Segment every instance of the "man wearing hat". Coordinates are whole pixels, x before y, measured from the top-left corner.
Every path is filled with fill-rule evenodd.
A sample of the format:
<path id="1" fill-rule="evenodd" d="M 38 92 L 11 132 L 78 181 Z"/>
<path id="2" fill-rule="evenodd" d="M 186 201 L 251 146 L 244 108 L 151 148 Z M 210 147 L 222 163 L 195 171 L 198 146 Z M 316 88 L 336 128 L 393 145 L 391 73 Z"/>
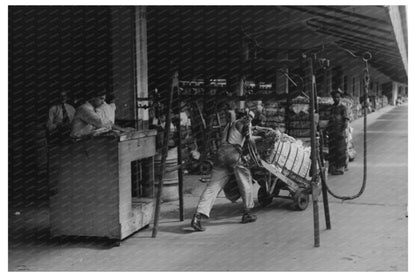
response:
<path id="1" fill-rule="evenodd" d="M 327 127 L 327 132 L 329 139 L 328 143 L 329 149 L 328 161 L 330 166 L 329 171 L 332 175 L 342 175 L 347 165 L 347 135 L 346 130 L 348 126 L 349 119 L 346 106 L 342 105 L 340 101 L 342 92 L 339 88 L 338 90 L 333 90 L 331 93 L 334 103 L 331 109 L 330 116 Z"/>
<path id="2" fill-rule="evenodd" d="M 197 231 L 204 231 L 205 229 L 201 224 L 202 217 L 209 218 L 210 212 L 219 193 L 234 174 L 239 191 L 243 201 L 244 210 L 242 218 L 242 223 L 247 223 L 256 221 L 257 217 L 249 211 L 254 207 L 252 177 L 249 169 L 243 165 L 241 158 L 242 148 L 246 139 L 250 139 L 251 129 L 251 122 L 255 116 L 253 111 L 249 111 L 246 115 L 241 118 L 230 123 L 225 129 L 222 137 L 223 139 L 214 159 L 214 167 L 212 172 L 210 181 L 200 197 L 199 203 L 191 222 L 191 227 Z"/>

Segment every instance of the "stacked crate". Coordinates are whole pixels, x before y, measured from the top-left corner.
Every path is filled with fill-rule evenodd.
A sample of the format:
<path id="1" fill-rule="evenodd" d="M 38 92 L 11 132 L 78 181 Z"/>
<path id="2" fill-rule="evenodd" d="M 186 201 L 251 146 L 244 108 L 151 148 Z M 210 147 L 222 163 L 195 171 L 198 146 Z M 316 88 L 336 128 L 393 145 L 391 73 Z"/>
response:
<path id="1" fill-rule="evenodd" d="M 309 107 L 309 102 L 307 98 L 303 97 L 298 97 L 293 99 L 292 99 L 291 103 L 289 107 L 287 115 L 288 119 L 288 135 L 304 141 L 310 141 L 310 130 Z"/>
<path id="2" fill-rule="evenodd" d="M 286 101 L 268 101 L 264 102 L 264 115 L 266 119 L 264 123 L 265 127 L 273 128 L 274 129 L 278 129 L 282 132 L 286 132 L 286 113 L 285 111 Z"/>

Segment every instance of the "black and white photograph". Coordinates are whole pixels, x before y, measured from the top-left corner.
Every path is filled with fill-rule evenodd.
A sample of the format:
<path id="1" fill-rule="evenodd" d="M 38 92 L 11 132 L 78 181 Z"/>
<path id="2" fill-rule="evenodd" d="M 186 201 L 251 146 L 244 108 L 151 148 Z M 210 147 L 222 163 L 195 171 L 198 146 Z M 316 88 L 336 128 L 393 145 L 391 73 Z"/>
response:
<path id="1" fill-rule="evenodd" d="M 3 13 L 7 38 L 7 104 L 7 164 L 2 167 L 9 186 L 4 192 L 5 220 L 8 226 L 3 237 L 7 248 L 6 272 L 179 272 L 199 274 L 203 272 L 252 273 L 283 272 L 409 272 L 409 202 L 409 106 L 408 29 L 411 7 L 403 3 L 335 3 L 331 4 L 307 3 L 253 2 L 163 3 L 138 1 L 75 3 L 37 3 L 8 4 Z"/>

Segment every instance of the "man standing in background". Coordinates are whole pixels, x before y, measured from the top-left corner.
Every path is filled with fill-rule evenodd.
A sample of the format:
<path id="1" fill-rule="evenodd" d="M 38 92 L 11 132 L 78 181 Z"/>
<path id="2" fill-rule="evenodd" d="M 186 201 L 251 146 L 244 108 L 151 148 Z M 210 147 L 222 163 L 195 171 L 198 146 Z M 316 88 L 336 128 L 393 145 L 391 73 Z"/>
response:
<path id="1" fill-rule="evenodd" d="M 329 172 L 333 175 L 342 175 L 347 166 L 347 140 L 346 131 L 348 126 L 349 118 L 347 112 L 347 108 L 340 103 L 341 96 L 341 92 L 336 90 L 330 92 L 334 102 L 331 108 L 331 112 L 330 117 L 327 128 L 327 131 L 329 139 L 328 143 L 329 149 L 329 153 L 328 157 L 329 163 Z"/>
<path id="2" fill-rule="evenodd" d="M 68 91 L 61 91 L 60 96 L 59 103 L 52 106 L 49 110 L 47 125 L 49 141 L 56 139 L 61 139 L 65 137 L 69 137 L 71 130 L 71 123 L 75 115 L 75 111 L 74 107 L 67 103 L 68 99 Z"/>

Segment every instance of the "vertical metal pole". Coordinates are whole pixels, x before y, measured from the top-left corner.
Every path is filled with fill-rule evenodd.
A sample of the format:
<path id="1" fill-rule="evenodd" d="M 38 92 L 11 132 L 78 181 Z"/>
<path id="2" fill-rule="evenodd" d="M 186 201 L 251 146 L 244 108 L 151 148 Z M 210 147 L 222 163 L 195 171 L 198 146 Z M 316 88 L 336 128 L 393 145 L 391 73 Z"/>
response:
<path id="1" fill-rule="evenodd" d="M 367 179 L 367 110 L 368 106 L 367 103 L 370 77 L 368 65 L 368 61 L 372 58 L 372 56 L 370 52 L 365 52 L 363 56 L 363 60 L 365 64 L 365 68 L 363 73 L 364 85 L 364 118 L 363 139 L 363 146 L 364 150 L 363 157 L 363 184 L 365 184 Z"/>
<path id="2" fill-rule="evenodd" d="M 329 231 L 331 228 L 330 216 L 328 199 L 327 184 L 327 182 L 325 172 L 325 168 L 323 152 L 323 134 L 321 130 L 320 132 L 319 157 L 320 171 L 320 173 L 322 185 L 322 193 L 323 197 L 324 211 L 326 226 L 326 227 Z"/>
<path id="3" fill-rule="evenodd" d="M 315 183 L 317 171 L 316 165 L 317 161 L 316 153 L 317 155 L 316 140 L 315 112 L 315 100 L 314 89 L 315 77 L 313 63 L 313 57 L 308 58 L 310 74 L 311 74 L 311 86 L 309 92 L 309 110 L 310 126 L 311 148 L 311 159 L 312 191 L 313 206 L 314 226 L 314 246 L 319 248 L 320 244 L 319 223 L 318 191 L 317 184 Z"/>
<path id="4" fill-rule="evenodd" d="M 319 129 L 319 123 L 317 129 L 319 133 L 318 147 L 317 151 L 319 150 L 317 158 L 319 163 L 319 170 L 321 178 L 322 192 L 324 208 L 324 213 L 325 217 L 326 227 L 328 230 L 331 229 L 330 217 L 329 208 L 327 188 L 324 159 L 323 150 L 323 143 L 324 141 L 323 134 L 322 130 Z M 319 116 L 319 105 L 317 99 L 317 90 L 316 81 L 313 77 L 314 98 L 316 110 L 316 112 Z M 324 69 L 325 71 L 326 73 L 326 69 Z"/>
<path id="5" fill-rule="evenodd" d="M 184 211 L 183 190 L 183 170 L 181 166 L 182 164 L 182 142 L 181 121 L 180 115 L 181 111 L 181 97 L 179 87 L 177 87 L 177 98 L 176 113 L 178 116 L 177 126 L 178 146 L 178 150 L 177 159 L 179 167 L 178 170 L 178 183 L 179 205 L 179 213 L 180 213 L 179 217 L 180 221 L 184 221 Z"/>
<path id="6" fill-rule="evenodd" d="M 152 237 L 155 238 L 157 234 L 158 228 L 160 209 L 162 189 L 163 189 L 163 182 L 166 166 L 166 161 L 168 150 L 168 145 L 170 132 L 171 118 L 171 112 L 173 97 L 173 92 L 175 85 L 175 78 L 177 78 L 177 72 L 175 72 L 173 78 L 169 95 L 165 126 L 164 133 L 164 140 L 162 150 L 159 181 L 157 188 L 156 201 L 154 217 L 154 227 L 152 233 Z"/>

